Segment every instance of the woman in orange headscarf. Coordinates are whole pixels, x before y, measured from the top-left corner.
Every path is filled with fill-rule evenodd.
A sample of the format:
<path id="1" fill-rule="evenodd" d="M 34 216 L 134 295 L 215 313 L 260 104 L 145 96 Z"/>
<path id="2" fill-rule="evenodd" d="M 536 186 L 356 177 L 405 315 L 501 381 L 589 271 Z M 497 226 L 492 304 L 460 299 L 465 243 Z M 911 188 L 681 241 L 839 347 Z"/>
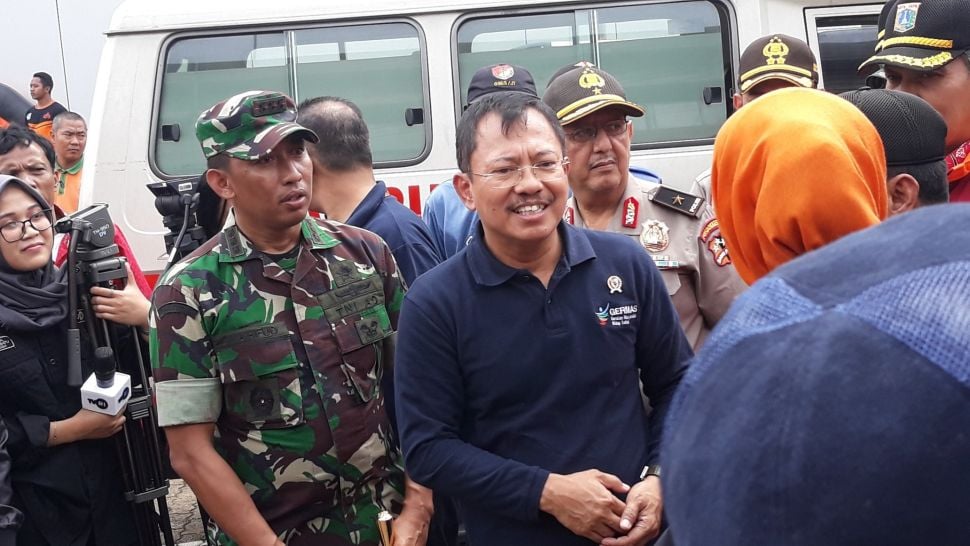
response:
<path id="1" fill-rule="evenodd" d="M 777 91 L 759 98 L 735 114 L 724 124 L 715 141 L 712 180 L 713 197 L 723 235 L 735 266 L 742 279 L 751 284 L 781 264 L 850 233 L 878 223 L 887 216 L 886 162 L 882 142 L 876 130 L 864 115 L 850 103 L 826 92 L 809 89 L 792 88 Z"/>

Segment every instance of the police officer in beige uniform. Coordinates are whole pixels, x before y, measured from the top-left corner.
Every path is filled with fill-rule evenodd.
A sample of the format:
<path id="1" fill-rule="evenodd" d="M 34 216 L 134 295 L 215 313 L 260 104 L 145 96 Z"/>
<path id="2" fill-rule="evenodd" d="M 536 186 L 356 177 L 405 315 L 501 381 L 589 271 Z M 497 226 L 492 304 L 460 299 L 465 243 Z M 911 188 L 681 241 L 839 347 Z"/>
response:
<path id="1" fill-rule="evenodd" d="M 784 34 L 773 34 L 760 37 L 747 46 L 741 55 L 739 69 L 740 79 L 737 91 L 733 96 L 733 106 L 735 111 L 761 96 L 776 90 L 792 87 L 817 88 L 819 79 L 816 59 L 808 44 L 801 40 Z M 713 204 L 711 197 L 711 170 L 707 169 L 697 177 L 693 190 Z"/>
<path id="2" fill-rule="evenodd" d="M 570 163 L 568 175 L 573 195 L 569 200 L 564 215 L 566 221 L 577 226 L 629 235 L 637 239 L 661 272 L 690 345 L 696 350 L 736 297 L 745 287 L 732 266 L 711 207 L 704 198 L 661 185 L 659 177 L 641 169 L 630 168 L 629 161 L 633 128 L 626 116 L 640 117 L 645 113 L 642 107 L 627 100 L 623 88 L 613 76 L 589 63 L 582 62 L 555 75 L 542 98 L 556 113 L 566 133 L 567 151 Z"/>

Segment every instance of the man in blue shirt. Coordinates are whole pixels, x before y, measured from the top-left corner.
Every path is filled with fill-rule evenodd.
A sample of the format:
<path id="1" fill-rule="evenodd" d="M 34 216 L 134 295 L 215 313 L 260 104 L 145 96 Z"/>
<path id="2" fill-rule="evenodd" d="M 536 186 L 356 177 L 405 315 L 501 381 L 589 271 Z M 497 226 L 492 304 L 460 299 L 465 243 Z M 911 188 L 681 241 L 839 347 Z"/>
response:
<path id="1" fill-rule="evenodd" d="M 479 230 L 467 248 L 418 280 L 405 298 L 400 324 L 395 373 L 398 420 L 407 469 L 415 480 L 458 500 L 471 545 L 642 545 L 659 531 L 662 503 L 656 462 L 662 422 L 691 352 L 660 275 L 650 258 L 625 236 L 577 229 L 561 221 L 568 193 L 564 136 L 553 111 L 538 99 L 523 93 L 494 93 L 469 106 L 457 129 L 459 172 L 453 180 L 466 206 L 480 214 Z M 640 394 L 648 396 L 654 410 L 648 417 Z"/>
<path id="2" fill-rule="evenodd" d="M 443 259 L 449 258 L 463 249 L 474 236 L 477 213 L 467 209 L 456 192 L 453 182 L 449 180 L 436 187 L 429 196 L 423 211 L 423 219 L 428 226 L 436 245 L 439 256 Z M 483 67 L 476 71 L 471 80 L 467 92 L 466 106 L 491 93 L 498 92 L 517 91 L 537 96 L 534 80 L 530 72 L 521 66 L 505 64 L 496 64 Z"/>
<path id="3" fill-rule="evenodd" d="M 299 106 L 298 122 L 320 135 L 320 141 L 309 150 L 313 168 L 313 183 L 310 209 L 323 213 L 330 219 L 372 231 L 382 237 L 388 245 L 407 285 L 440 262 L 435 246 L 428 229 L 415 214 L 388 194 L 385 184 L 374 179 L 368 128 L 358 107 L 351 101 L 335 97 L 319 97 L 305 101 Z"/>

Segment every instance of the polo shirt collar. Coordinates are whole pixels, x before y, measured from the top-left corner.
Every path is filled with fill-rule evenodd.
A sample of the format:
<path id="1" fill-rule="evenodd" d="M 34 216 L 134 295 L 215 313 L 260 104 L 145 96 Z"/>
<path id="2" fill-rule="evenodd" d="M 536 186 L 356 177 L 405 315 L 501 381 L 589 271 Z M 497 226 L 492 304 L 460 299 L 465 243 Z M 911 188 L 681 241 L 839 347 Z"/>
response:
<path id="1" fill-rule="evenodd" d="M 65 173 L 70 175 L 74 175 L 78 173 L 83 168 L 84 158 L 83 154 L 80 159 L 72 166 L 68 168 L 62 167 L 56 160 L 55 170 L 61 173 Z"/>
<path id="2" fill-rule="evenodd" d="M 508 281 L 516 275 L 531 274 L 524 270 L 513 268 L 499 261 L 486 246 L 481 223 L 477 222 L 477 236 L 472 239 L 467 248 L 466 255 L 472 276 L 477 284 L 485 286 L 498 286 Z M 560 258 L 560 264 L 565 266 L 565 273 L 577 265 L 595 258 L 596 254 L 592 247 L 584 230 L 576 228 L 561 221 L 556 229 L 563 241 L 563 254 Z"/>
<path id="3" fill-rule="evenodd" d="M 366 195 L 363 200 L 359 203 L 345 223 L 354 226 L 363 226 L 368 225 L 377 213 L 382 205 L 387 192 L 385 183 L 378 181 L 374 186 Z"/>

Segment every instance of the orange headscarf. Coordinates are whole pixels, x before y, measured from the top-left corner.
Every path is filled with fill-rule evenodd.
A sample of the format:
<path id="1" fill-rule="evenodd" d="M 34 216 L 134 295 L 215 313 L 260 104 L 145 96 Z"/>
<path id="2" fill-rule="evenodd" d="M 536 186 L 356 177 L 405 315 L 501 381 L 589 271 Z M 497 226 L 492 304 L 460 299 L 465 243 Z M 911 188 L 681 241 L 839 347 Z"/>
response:
<path id="1" fill-rule="evenodd" d="M 715 141 L 712 174 L 712 190 L 721 230 L 736 269 L 744 281 L 751 284 L 781 264 L 850 233 L 878 223 L 888 215 L 884 146 L 875 128 L 860 111 L 847 101 L 826 92 L 811 89 L 793 88 L 775 91 L 750 103 L 728 119 L 719 132 Z"/>

